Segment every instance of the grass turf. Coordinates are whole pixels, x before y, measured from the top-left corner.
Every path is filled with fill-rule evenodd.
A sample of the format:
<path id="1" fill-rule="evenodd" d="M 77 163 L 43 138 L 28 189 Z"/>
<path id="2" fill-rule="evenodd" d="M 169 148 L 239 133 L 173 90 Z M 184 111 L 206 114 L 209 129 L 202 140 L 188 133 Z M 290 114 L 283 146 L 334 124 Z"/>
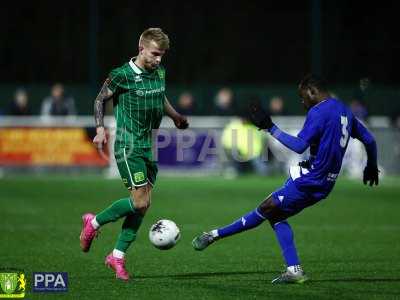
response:
<path id="1" fill-rule="evenodd" d="M 195 252 L 191 246 L 192 238 L 203 231 L 227 224 L 254 208 L 264 197 L 283 183 L 284 178 L 270 178 L 248 177 L 228 181 L 218 178 L 160 178 L 154 191 L 152 206 L 139 232 L 138 238 L 128 253 L 127 266 L 134 279 L 127 283 L 116 281 L 112 272 L 103 265 L 105 255 L 112 249 L 122 221 L 103 227 L 99 239 L 95 240 L 91 251 L 85 254 L 80 251 L 78 238 L 81 227 L 81 214 L 87 211 L 98 212 L 115 200 L 127 195 L 120 181 L 95 178 L 78 178 L 26 177 L 22 178 L 3 178 L 0 183 L 0 267 L 11 267 L 23 269 L 28 279 L 26 299 L 254 299 L 400 299 L 400 223 L 398 215 L 400 208 L 400 179 L 393 178 L 384 180 L 378 188 L 364 187 L 360 182 L 340 179 L 329 198 L 291 218 L 290 222 L 295 232 L 296 243 L 303 266 L 312 280 L 301 286 L 273 286 L 269 283 L 284 267 L 279 248 L 272 230 L 266 223 L 253 230 L 221 241 L 202 252 Z M 177 247 L 167 251 L 156 250 L 148 241 L 148 229 L 152 223 L 161 218 L 172 219 L 181 227 L 182 237 Z M 61 271 L 69 273 L 69 292 L 60 294 L 35 294 L 31 293 L 32 275 L 35 271 Z"/>

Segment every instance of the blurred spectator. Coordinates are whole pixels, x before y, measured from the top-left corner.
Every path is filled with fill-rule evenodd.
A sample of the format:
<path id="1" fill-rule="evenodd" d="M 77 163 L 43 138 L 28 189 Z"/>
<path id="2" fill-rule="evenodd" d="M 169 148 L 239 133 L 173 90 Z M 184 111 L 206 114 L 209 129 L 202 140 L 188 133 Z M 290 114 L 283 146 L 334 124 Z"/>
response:
<path id="1" fill-rule="evenodd" d="M 365 121 L 368 116 L 368 112 L 366 107 L 361 101 L 357 99 L 353 99 L 350 104 L 350 106 L 351 110 L 356 117 L 361 120 Z"/>
<path id="2" fill-rule="evenodd" d="M 29 102 L 28 95 L 25 89 L 21 88 L 20 88 L 16 90 L 13 101 L 11 102 L 9 110 L 9 115 L 22 116 L 31 115 L 31 111 L 29 106 Z"/>
<path id="3" fill-rule="evenodd" d="M 233 99 L 233 91 L 229 88 L 225 87 L 221 89 L 217 92 L 217 93 L 214 100 L 215 102 L 215 114 L 221 116 L 227 116 L 234 115 L 235 113 Z"/>
<path id="4" fill-rule="evenodd" d="M 348 143 L 347 150 L 343 159 L 342 167 L 343 173 L 352 178 L 362 178 L 363 171 L 363 167 L 366 163 L 367 159 L 363 144 L 359 141 L 355 139 L 350 139 Z M 369 88 L 370 84 L 370 80 L 367 78 L 361 78 L 358 86 L 353 93 L 353 96 L 350 102 L 350 108 L 356 118 L 357 117 L 366 127 L 367 125 L 366 120 L 368 116 L 368 112 L 366 107 L 364 104 Z"/>
<path id="5" fill-rule="evenodd" d="M 177 106 L 177 110 L 180 114 L 187 115 L 193 115 L 195 112 L 195 103 L 193 95 L 189 92 L 188 91 L 184 92 L 179 96 Z"/>
<path id="6" fill-rule="evenodd" d="M 359 84 L 355 91 L 354 90 L 353 98 L 358 100 L 362 102 L 366 100 L 365 99 L 370 90 L 371 82 L 369 78 L 362 78 L 359 80 Z"/>
<path id="7" fill-rule="evenodd" d="M 278 96 L 275 96 L 271 98 L 269 104 L 269 110 L 270 115 L 274 116 L 275 115 L 286 115 L 286 111 L 284 105 L 284 101 L 282 97 Z"/>
<path id="8" fill-rule="evenodd" d="M 64 88 L 62 84 L 57 83 L 51 87 L 51 95 L 45 98 L 42 103 L 41 111 L 41 115 L 48 116 L 59 116 L 74 115 L 76 114 L 75 103 L 74 98 L 65 96 Z"/>
<path id="9" fill-rule="evenodd" d="M 368 112 L 366 107 L 364 103 L 365 103 L 365 100 L 370 88 L 370 79 L 368 78 L 361 78 L 358 86 L 354 91 L 352 99 L 350 103 L 350 107 L 354 115 L 361 120 L 365 121 L 368 116 Z"/>
<path id="10" fill-rule="evenodd" d="M 224 166 L 224 173 L 225 177 L 235 177 L 238 175 L 246 173 L 255 173 L 261 175 L 265 175 L 267 171 L 267 167 L 264 155 L 265 147 L 265 139 L 266 135 L 255 127 L 250 121 L 248 111 L 241 113 L 239 116 L 234 118 L 224 127 L 221 138 L 221 143 L 229 161 Z"/>
<path id="11" fill-rule="evenodd" d="M 266 143 L 264 152 L 265 160 L 263 167 L 263 175 L 271 175 L 282 174 L 287 169 L 286 164 L 288 163 L 291 152 L 286 149 L 280 142 L 273 138 L 270 138 L 269 135 L 264 135 Z M 267 110 L 272 116 L 280 116 L 286 114 L 284 107 L 284 102 L 282 97 L 278 96 L 275 96 L 270 99 L 269 106 Z M 252 95 L 249 99 L 250 104 L 262 105 L 260 98 L 256 95 Z"/>

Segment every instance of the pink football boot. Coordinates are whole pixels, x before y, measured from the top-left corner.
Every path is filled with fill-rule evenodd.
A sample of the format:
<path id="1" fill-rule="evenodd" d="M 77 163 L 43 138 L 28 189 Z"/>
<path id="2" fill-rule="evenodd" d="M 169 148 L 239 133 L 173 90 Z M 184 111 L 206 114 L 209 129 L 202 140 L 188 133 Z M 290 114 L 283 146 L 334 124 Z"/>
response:
<path id="1" fill-rule="evenodd" d="M 96 237 L 98 233 L 98 230 L 95 230 L 92 225 L 91 222 L 95 216 L 95 215 L 91 213 L 87 213 L 82 216 L 83 225 L 82 223 L 82 230 L 80 236 L 80 245 L 83 252 L 88 252 L 89 250 L 94 237 Z"/>
<path id="2" fill-rule="evenodd" d="M 112 253 L 111 253 L 106 257 L 105 261 L 105 265 L 111 268 L 115 271 L 116 275 L 116 278 L 126 281 L 129 279 L 129 275 L 125 268 L 125 259 L 123 258 L 117 258 L 112 255 Z"/>

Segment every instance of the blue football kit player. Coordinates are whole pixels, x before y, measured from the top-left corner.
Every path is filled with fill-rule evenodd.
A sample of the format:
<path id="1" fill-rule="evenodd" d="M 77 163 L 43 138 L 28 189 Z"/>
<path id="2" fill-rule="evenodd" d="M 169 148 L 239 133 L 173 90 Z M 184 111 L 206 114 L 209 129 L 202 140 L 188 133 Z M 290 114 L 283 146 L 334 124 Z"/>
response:
<path id="1" fill-rule="evenodd" d="M 305 208 L 314 204 L 327 197 L 333 188 L 340 171 L 343 159 L 350 137 L 358 139 L 364 144 L 368 158 L 363 177 L 364 184 L 378 185 L 377 150 L 375 139 L 364 126 L 354 116 L 349 108 L 340 101 L 330 96 L 327 90 L 324 80 L 314 75 L 307 75 L 299 84 L 298 91 L 304 106 L 308 113 L 303 127 L 296 137 L 281 131 L 272 121 L 270 116 L 258 105 L 251 105 L 251 119 L 255 126 L 268 132 L 285 146 L 300 154 L 310 147 L 310 158 L 306 161 L 300 162 L 298 166 L 290 168 L 290 175 L 283 187 L 279 188 L 269 196 L 254 210 L 243 216 L 231 224 L 202 234 L 194 238 L 192 243 L 195 250 L 203 250 L 215 241 L 256 227 L 268 219 L 275 233 L 287 266 L 286 271 L 272 281 L 272 283 L 303 283 L 308 279 L 301 267 L 294 241 L 293 232 L 286 218 L 297 214 Z"/>

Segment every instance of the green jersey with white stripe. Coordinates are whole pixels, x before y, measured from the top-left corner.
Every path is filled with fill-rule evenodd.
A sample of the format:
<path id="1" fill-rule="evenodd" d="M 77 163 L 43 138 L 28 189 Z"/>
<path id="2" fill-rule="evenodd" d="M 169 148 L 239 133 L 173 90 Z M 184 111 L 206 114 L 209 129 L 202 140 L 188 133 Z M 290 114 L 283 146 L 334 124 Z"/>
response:
<path id="1" fill-rule="evenodd" d="M 161 66 L 151 72 L 140 69 L 132 60 L 119 67 L 112 70 L 109 75 L 109 82 L 108 86 L 114 94 L 114 113 L 116 120 L 117 127 L 116 136 L 116 146 L 124 148 L 128 147 L 143 148 L 150 148 L 152 145 L 152 130 L 159 128 L 164 112 L 165 90 L 165 69 Z"/>

